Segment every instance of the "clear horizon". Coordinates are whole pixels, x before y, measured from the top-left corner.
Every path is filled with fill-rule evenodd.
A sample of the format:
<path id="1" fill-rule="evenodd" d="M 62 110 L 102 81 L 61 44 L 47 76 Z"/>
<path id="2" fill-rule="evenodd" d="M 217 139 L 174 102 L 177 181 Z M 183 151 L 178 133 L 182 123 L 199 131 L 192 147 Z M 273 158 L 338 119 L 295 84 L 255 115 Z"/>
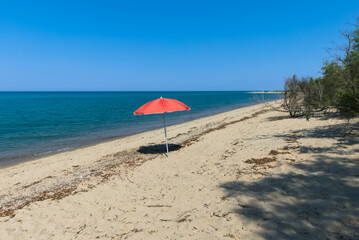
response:
<path id="1" fill-rule="evenodd" d="M 0 93 L 15 92 L 21 92 L 19 93 L 28 92 L 255 92 L 259 92 L 263 91 L 263 90 L 259 90 L 253 89 L 255 90 L 165 90 L 161 91 L 155 90 L 63 90 L 65 91 L 59 90 L 7 90 L 0 90 Z M 272 91 L 283 91 L 281 90 L 271 89 L 273 90 L 264 90 L 265 91 L 263 92 Z"/>
<path id="2" fill-rule="evenodd" d="M 257 91 L 282 90 L 285 78 L 294 75 L 319 77 L 322 64 L 329 56 L 327 49 L 341 43 L 340 30 L 350 29 L 350 25 L 359 14 L 359 1 L 346 1 L 340 4 L 336 1 L 277 1 L 273 2 L 261 1 L 246 2 L 234 1 L 219 2 L 213 1 L 170 1 L 140 1 L 124 2 L 110 1 L 103 3 L 80 1 L 63 1 L 58 4 L 46 1 L 27 2 L 1 1 L 0 16 L 0 91 L 176 91 Z"/>

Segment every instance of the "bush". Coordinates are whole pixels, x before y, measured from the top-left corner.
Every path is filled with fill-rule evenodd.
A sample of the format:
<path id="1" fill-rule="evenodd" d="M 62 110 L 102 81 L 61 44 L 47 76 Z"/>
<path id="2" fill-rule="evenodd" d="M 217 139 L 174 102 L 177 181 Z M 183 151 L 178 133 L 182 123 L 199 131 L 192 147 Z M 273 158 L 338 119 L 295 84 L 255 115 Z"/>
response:
<path id="1" fill-rule="evenodd" d="M 291 117 L 305 116 L 308 118 L 315 112 L 324 110 L 327 106 L 323 100 L 323 87 L 320 79 L 307 78 L 303 78 L 299 79 L 295 74 L 292 78 L 287 78 L 285 83 L 284 98 L 283 106 L 289 113 Z"/>
<path id="2" fill-rule="evenodd" d="M 359 16 L 358 18 L 354 30 L 343 32 L 342 36 L 346 39 L 347 44 L 339 48 L 340 54 L 335 54 L 333 60 L 324 63 L 323 69 L 323 76 L 317 79 L 309 78 L 303 78 L 299 79 L 296 75 L 286 79 L 284 90 L 284 99 L 283 106 L 289 113 L 291 117 L 302 116 L 310 117 L 314 112 L 323 111 L 331 107 L 335 107 L 341 115 L 347 118 L 359 117 Z"/>

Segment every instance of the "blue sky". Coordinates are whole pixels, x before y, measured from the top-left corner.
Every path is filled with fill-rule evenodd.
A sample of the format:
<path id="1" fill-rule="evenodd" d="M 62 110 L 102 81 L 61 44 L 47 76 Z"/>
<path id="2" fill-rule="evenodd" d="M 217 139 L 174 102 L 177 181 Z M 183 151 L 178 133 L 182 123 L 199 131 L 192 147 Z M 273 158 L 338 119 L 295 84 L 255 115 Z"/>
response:
<path id="1" fill-rule="evenodd" d="M 23 90 L 34 91 L 59 90 L 119 91 L 186 90 L 261 90 L 282 89 L 285 78 L 294 74 L 301 76 L 319 76 L 322 63 L 328 56 L 327 49 L 334 46 L 333 42 L 340 42 L 339 30 L 347 29 L 359 14 L 359 1 L 224 1 L 74 1 L 0 1 L 0 91 Z"/>

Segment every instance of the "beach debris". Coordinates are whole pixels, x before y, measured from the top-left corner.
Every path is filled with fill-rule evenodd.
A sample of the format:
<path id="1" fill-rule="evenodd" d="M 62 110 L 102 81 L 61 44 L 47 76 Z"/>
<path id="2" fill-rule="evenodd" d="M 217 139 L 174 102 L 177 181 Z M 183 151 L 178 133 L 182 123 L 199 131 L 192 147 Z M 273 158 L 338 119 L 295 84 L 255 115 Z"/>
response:
<path id="1" fill-rule="evenodd" d="M 248 168 L 238 169 L 236 172 L 236 177 L 238 178 L 243 174 L 248 175 L 248 174 L 252 175 L 252 174 L 265 176 L 268 174 L 264 171 L 268 168 L 272 168 L 274 166 L 268 165 L 266 164 L 277 161 L 276 157 L 275 156 L 273 157 L 253 158 L 246 160 L 245 163 L 252 164 L 254 165 Z"/>
<path id="2" fill-rule="evenodd" d="M 198 142 L 201 137 L 205 135 L 214 131 L 219 130 L 225 128 L 230 125 L 232 125 L 239 122 L 245 121 L 249 119 L 257 117 L 259 115 L 267 112 L 271 110 L 268 109 L 264 109 L 254 113 L 249 116 L 244 117 L 238 120 L 231 121 L 226 123 L 218 124 L 220 125 L 215 125 L 214 127 L 210 128 L 208 124 L 206 125 L 205 130 L 202 131 L 188 139 L 182 142 L 181 145 L 185 147 L 185 146 L 189 146 L 196 142 Z"/>
<path id="3" fill-rule="evenodd" d="M 48 200 L 46 199 L 59 200 L 68 196 L 81 192 L 85 192 L 99 184 L 109 181 L 111 177 L 115 175 L 120 176 L 121 174 L 126 175 L 127 170 L 132 170 L 145 162 L 153 159 L 161 154 L 141 154 L 136 149 L 132 149 L 108 155 L 97 161 L 95 164 L 88 166 L 72 165 L 72 171 L 63 170 L 59 176 L 49 176 L 24 186 L 18 185 L 19 189 L 15 194 L 0 198 L 0 217 L 15 216 L 15 211 L 23 208 L 34 202 Z M 189 131 L 196 131 L 182 135 L 177 135 L 181 140 L 177 140 L 177 144 L 183 147 L 191 145 L 199 140 L 203 136 L 209 133 L 226 127 L 233 124 L 253 118 L 270 110 L 268 109 L 263 109 L 240 119 L 225 123 L 207 124 L 208 126 L 204 128 L 193 128 Z M 81 185 L 81 188 L 77 188 Z"/>
<path id="4" fill-rule="evenodd" d="M 186 215 L 181 218 L 175 221 L 179 223 L 182 222 L 183 222 L 187 220 L 187 218 L 191 216 L 192 215 L 188 214 Z"/>
<path id="5" fill-rule="evenodd" d="M 24 186 L 23 188 L 28 188 L 29 187 L 37 184 L 44 180 L 44 179 L 53 178 L 53 176 L 47 176 L 46 178 L 36 181 L 30 184 Z"/>
<path id="6" fill-rule="evenodd" d="M 271 150 L 269 153 L 269 155 L 273 155 L 273 156 L 281 154 L 289 154 L 291 153 L 287 151 L 285 152 L 280 152 L 276 150 Z"/>
<path id="7" fill-rule="evenodd" d="M 225 234 L 224 233 L 223 237 L 226 237 L 233 238 L 234 240 L 235 236 L 233 234 L 229 233 Z"/>
<path id="8" fill-rule="evenodd" d="M 299 146 L 286 146 L 282 148 L 280 149 L 282 150 L 292 150 L 300 148 Z"/>
<path id="9" fill-rule="evenodd" d="M 142 229 L 139 229 L 135 227 L 130 231 L 125 233 L 120 234 L 116 234 L 117 237 L 119 237 L 119 240 L 124 239 L 126 239 L 131 236 L 134 235 L 134 234 L 142 231 Z"/>
<path id="10" fill-rule="evenodd" d="M 158 230 L 151 230 L 147 232 L 149 233 L 148 234 L 152 235 L 154 233 L 158 232 Z"/>
<path id="11" fill-rule="evenodd" d="M 164 205 L 160 204 L 157 204 L 153 205 L 147 205 L 147 207 L 161 207 L 159 208 L 164 207 L 173 207 L 170 205 Z"/>
<path id="12" fill-rule="evenodd" d="M 228 196 L 222 196 L 219 198 L 223 201 L 227 200 Z"/>
<path id="13" fill-rule="evenodd" d="M 271 157 L 265 157 L 261 158 L 256 158 L 258 159 L 252 158 L 250 159 L 245 161 L 245 163 L 254 164 L 260 165 L 265 164 L 267 163 L 276 161 L 276 158 L 275 157 L 269 158 Z"/>
<path id="14" fill-rule="evenodd" d="M 276 155 L 281 154 L 276 150 L 271 150 L 269 153 L 269 155 Z"/>
<path id="15" fill-rule="evenodd" d="M 8 209 L 1 209 L 0 213 L 0 217 L 11 216 L 9 217 L 14 217 L 15 215 L 14 211 L 16 211 L 12 208 Z"/>
<path id="16" fill-rule="evenodd" d="M 191 210 L 189 210 L 184 212 L 179 215 L 178 216 L 177 218 L 173 219 L 160 219 L 160 221 L 168 222 L 170 221 L 180 223 L 185 221 L 189 221 L 191 220 L 186 220 L 192 215 L 188 213 L 195 211 L 196 210 L 198 209 L 195 208 Z"/>
<path id="17" fill-rule="evenodd" d="M 224 160 L 230 157 L 236 153 L 235 149 L 234 148 L 231 150 L 226 150 L 224 154 L 222 155 L 221 159 Z"/>
<path id="18" fill-rule="evenodd" d="M 234 213 L 230 211 L 231 212 L 228 212 L 221 214 L 214 212 L 211 214 L 216 217 L 220 217 L 224 218 L 228 216 L 228 215 Z"/>
<path id="19" fill-rule="evenodd" d="M 78 232 L 77 230 L 76 234 L 82 233 L 80 232 L 83 231 L 86 227 L 88 225 L 85 224 L 81 226 L 80 225 Z"/>
<path id="20" fill-rule="evenodd" d="M 279 116 L 269 117 L 268 120 L 271 121 L 276 121 L 280 120 L 289 119 L 292 117 L 286 115 L 284 116 Z"/>
<path id="21" fill-rule="evenodd" d="M 219 231 L 217 230 L 219 229 L 211 225 L 208 226 L 212 227 L 215 231 Z"/>
<path id="22" fill-rule="evenodd" d="M 134 150 L 131 151 L 124 151 L 105 156 L 95 164 L 90 166 L 75 168 L 73 172 L 63 171 L 61 175 L 57 176 L 50 176 L 21 187 L 21 191 L 17 191 L 18 195 L 12 196 L 6 196 L 0 199 L 0 217 L 14 217 L 16 210 L 24 208 L 34 202 L 48 200 L 46 199 L 59 200 L 71 195 L 81 192 L 86 192 L 90 189 L 94 188 L 95 185 L 108 181 L 112 175 L 118 175 L 129 169 L 133 169 L 138 166 L 142 165 L 143 163 L 156 157 L 156 156 L 142 156 Z M 82 185 L 81 189 L 77 188 Z"/>

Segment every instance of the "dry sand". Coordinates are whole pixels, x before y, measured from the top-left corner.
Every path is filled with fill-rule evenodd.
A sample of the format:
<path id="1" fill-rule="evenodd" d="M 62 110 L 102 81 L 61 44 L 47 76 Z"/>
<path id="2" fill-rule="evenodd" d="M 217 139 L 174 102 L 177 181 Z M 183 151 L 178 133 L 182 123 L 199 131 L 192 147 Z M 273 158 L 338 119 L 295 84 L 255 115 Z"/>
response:
<path id="1" fill-rule="evenodd" d="M 168 159 L 161 151 L 163 146 L 154 146 L 164 141 L 162 129 L 148 132 L 84 148 L 58 154 L 0 169 L 1 186 L 0 191 L 0 239 L 299 239 L 359 239 L 359 123 L 357 119 L 347 124 L 345 120 L 334 118 L 324 120 L 319 116 L 307 121 L 303 118 L 287 119 L 287 114 L 275 111 L 268 105 L 260 104 L 169 127 L 168 132 L 172 150 Z"/>

